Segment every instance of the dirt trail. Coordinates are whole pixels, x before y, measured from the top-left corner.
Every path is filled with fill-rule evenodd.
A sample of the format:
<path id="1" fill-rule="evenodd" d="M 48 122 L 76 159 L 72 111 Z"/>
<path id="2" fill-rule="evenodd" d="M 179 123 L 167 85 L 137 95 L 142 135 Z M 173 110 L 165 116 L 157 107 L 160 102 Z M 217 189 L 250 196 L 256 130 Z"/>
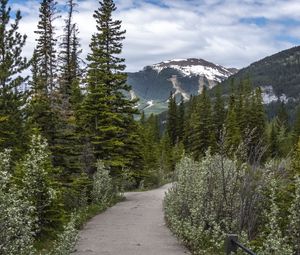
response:
<path id="1" fill-rule="evenodd" d="M 180 255 L 189 254 L 178 242 L 165 225 L 163 216 L 162 205 L 162 201 L 165 193 L 171 185 L 166 185 L 158 189 L 145 192 L 134 192 L 125 194 L 126 200 L 119 203 L 105 212 L 93 218 L 80 233 L 80 237 L 76 247 L 76 251 L 71 254 L 80 255 L 162 255 Z"/>

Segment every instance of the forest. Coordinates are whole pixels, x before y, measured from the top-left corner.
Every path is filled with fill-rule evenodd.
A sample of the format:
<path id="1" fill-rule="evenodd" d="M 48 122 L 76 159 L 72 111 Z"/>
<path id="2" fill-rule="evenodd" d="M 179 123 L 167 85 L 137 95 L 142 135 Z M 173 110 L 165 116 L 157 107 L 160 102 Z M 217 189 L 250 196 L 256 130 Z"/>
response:
<path id="1" fill-rule="evenodd" d="M 202 93 L 186 102 L 182 99 L 178 103 L 174 94 L 170 94 L 166 123 L 162 123 L 160 116 L 154 115 L 147 116 L 137 108 L 138 99 L 131 99 L 126 96 L 131 89 L 127 82 L 125 59 L 121 57 L 125 32 L 122 28 L 122 22 L 113 18 L 116 6 L 113 0 L 102 0 L 93 16 L 97 24 L 90 42 L 90 51 L 85 61 L 81 57 L 80 32 L 73 18 L 76 7 L 75 0 L 66 1 L 67 16 L 64 21 L 63 36 L 57 38 L 53 21 L 60 18 L 55 0 L 41 0 L 39 11 L 39 20 L 35 32 L 37 36 L 35 49 L 30 59 L 23 57 L 22 52 L 28 38 L 19 31 L 19 25 L 22 20 L 21 12 L 12 12 L 7 0 L 0 0 L 0 209 L 0 254 L 12 255 L 43 254 L 63 255 L 71 253 L 80 228 L 90 218 L 121 200 L 124 191 L 150 189 L 166 183 L 174 182 L 164 201 L 165 216 L 168 226 L 195 254 L 223 254 L 223 238 L 228 232 L 239 234 L 247 245 L 260 254 L 300 254 L 300 109 L 295 120 L 291 122 L 284 102 L 279 102 L 280 106 L 272 119 L 267 118 L 260 88 L 253 88 L 250 76 L 231 88 L 230 96 L 223 96 L 221 87 L 212 96 L 204 86 Z"/>

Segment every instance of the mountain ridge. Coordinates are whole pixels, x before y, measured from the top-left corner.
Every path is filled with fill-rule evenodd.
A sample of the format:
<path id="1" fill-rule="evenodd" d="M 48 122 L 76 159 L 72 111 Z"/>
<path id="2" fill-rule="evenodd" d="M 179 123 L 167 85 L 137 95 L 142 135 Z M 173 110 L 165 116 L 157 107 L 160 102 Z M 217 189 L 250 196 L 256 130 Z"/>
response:
<path id="1" fill-rule="evenodd" d="M 227 68 L 200 58 L 187 58 L 185 59 L 176 59 L 168 60 L 155 64 L 146 66 L 141 70 L 137 72 L 128 73 L 128 84 L 132 86 L 133 94 L 140 99 L 139 109 L 147 109 L 147 111 L 157 113 L 166 110 L 167 106 L 167 102 L 171 91 L 178 99 L 183 95 L 184 100 L 188 100 L 191 95 L 198 95 L 204 86 L 212 88 L 236 72 L 237 69 L 231 68 Z"/>

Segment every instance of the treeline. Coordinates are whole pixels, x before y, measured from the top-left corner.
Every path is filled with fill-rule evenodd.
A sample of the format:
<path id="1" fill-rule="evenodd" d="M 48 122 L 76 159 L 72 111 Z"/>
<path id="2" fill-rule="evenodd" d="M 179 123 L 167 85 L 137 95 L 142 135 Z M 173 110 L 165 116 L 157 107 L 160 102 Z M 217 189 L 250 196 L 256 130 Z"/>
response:
<path id="1" fill-rule="evenodd" d="M 8 5 L 8 0 L 0 0 L 0 149 L 1 153 L 0 176 L 0 223 L 1 227 L 0 244 L 0 254 L 33 254 L 36 249 L 40 250 L 46 246 L 48 252 L 53 246 L 52 254 L 69 254 L 76 238 L 76 229 L 89 215 L 105 208 L 115 201 L 123 188 L 138 188 L 145 178 L 151 179 L 153 175 L 143 174 L 144 169 L 151 169 L 145 164 L 147 155 L 143 140 L 145 136 L 140 125 L 134 118 L 138 113 L 135 100 L 128 99 L 125 95 L 131 88 L 126 84 L 125 61 L 121 56 L 125 31 L 121 29 L 121 21 L 113 19 L 113 13 L 117 10 L 113 0 L 104 0 L 99 2 L 99 8 L 93 13 L 97 24 L 95 33 L 92 37 L 86 65 L 81 58 L 79 31 L 73 17 L 76 10 L 76 1 L 67 0 L 64 8 L 67 12 L 64 22 L 63 35 L 58 38 L 55 33 L 54 21 L 60 18 L 56 2 L 52 0 L 42 0 L 39 9 L 39 20 L 36 31 L 36 45 L 31 59 L 27 59 L 22 56 L 22 50 L 26 42 L 26 36 L 19 33 L 19 25 L 22 17 L 19 11 L 13 13 Z M 31 69 L 31 75 L 26 76 L 27 71 Z"/>
<path id="2" fill-rule="evenodd" d="M 220 87 L 213 95 L 204 87 L 200 96 L 192 96 L 188 102 L 184 102 L 183 99 L 178 103 L 175 96 L 171 93 L 165 127 L 166 134 L 172 146 L 180 146 L 184 148 L 185 153 L 192 155 L 195 160 L 201 159 L 209 148 L 213 154 L 223 149 L 228 157 L 232 159 L 242 142 L 247 148 L 247 158 L 252 162 L 263 159 L 263 161 L 269 158 L 282 158 L 287 156 L 295 147 L 298 141 L 300 134 L 300 108 L 296 109 L 296 116 L 295 120 L 291 121 L 284 102 L 278 101 L 278 106 L 271 121 L 267 116 L 263 102 L 261 88 L 253 88 L 250 79 L 245 79 L 232 89 L 230 96 L 224 96 Z"/>

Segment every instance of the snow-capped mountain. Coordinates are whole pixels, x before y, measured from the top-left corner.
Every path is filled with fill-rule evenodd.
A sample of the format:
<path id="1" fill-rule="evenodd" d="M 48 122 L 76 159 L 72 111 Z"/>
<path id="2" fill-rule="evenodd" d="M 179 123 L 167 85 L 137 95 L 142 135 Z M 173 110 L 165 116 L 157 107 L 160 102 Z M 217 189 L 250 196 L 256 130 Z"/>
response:
<path id="1" fill-rule="evenodd" d="M 202 59 L 188 58 L 190 59 L 177 59 L 165 61 L 157 64 L 152 65 L 151 67 L 158 72 L 160 72 L 167 68 L 171 68 L 180 72 L 184 76 L 204 76 L 208 79 L 214 81 L 220 82 L 227 78 L 228 76 L 232 75 L 232 70 L 226 68 L 216 64 L 214 64 Z"/>
<path id="2" fill-rule="evenodd" d="M 203 86 L 210 88 L 212 88 L 217 84 L 221 82 L 236 72 L 237 72 L 237 69 L 230 68 L 226 68 L 220 65 L 215 64 L 202 59 L 191 58 L 187 59 L 174 59 L 151 65 L 144 67 L 141 71 L 134 73 L 128 73 L 128 82 L 132 87 L 135 95 L 140 98 L 140 108 L 145 108 L 147 111 L 159 113 L 167 108 L 167 101 L 172 91 L 178 98 L 182 97 L 186 100 L 190 99 L 190 95 L 196 95 L 202 92 Z"/>

